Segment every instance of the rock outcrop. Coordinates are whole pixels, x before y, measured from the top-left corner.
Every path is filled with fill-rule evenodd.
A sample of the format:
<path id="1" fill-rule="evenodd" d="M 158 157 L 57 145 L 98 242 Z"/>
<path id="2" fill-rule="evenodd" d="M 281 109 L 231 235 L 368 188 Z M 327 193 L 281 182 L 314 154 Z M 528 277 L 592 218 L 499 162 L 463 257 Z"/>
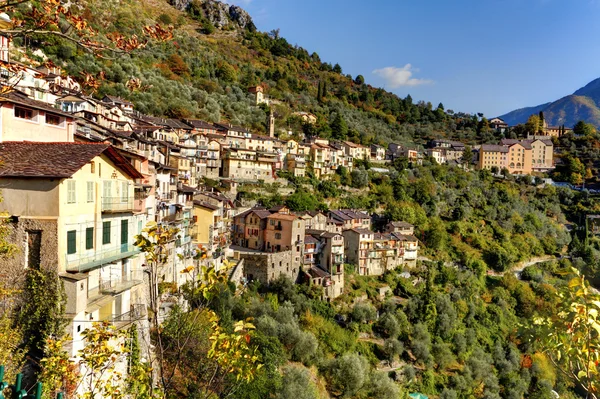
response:
<path id="1" fill-rule="evenodd" d="M 208 21 L 217 28 L 221 29 L 231 24 L 237 28 L 254 30 L 255 28 L 252 19 L 246 11 L 240 7 L 235 5 L 229 5 L 219 1 L 213 0 L 169 0 L 170 4 L 181 11 L 187 11 L 195 1 Z"/>

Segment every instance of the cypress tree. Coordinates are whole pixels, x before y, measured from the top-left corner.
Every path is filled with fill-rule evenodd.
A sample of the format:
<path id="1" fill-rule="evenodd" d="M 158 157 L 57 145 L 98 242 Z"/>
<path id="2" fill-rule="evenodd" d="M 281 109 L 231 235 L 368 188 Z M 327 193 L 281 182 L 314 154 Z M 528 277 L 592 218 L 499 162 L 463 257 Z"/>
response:
<path id="1" fill-rule="evenodd" d="M 325 81 L 323 82 L 322 93 L 322 97 L 323 99 L 327 97 L 327 82 Z"/>
<path id="2" fill-rule="evenodd" d="M 322 90 L 321 81 L 319 81 L 318 86 L 317 100 L 320 101 L 321 101 L 322 94 Z"/>

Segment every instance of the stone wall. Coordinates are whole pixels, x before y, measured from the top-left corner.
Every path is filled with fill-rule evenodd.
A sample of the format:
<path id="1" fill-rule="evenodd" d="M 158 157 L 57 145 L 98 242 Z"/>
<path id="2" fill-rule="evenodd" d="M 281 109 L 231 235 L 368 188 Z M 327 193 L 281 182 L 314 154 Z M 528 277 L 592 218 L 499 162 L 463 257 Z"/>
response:
<path id="1" fill-rule="evenodd" d="M 244 275 L 248 281 L 253 280 L 257 280 L 264 284 L 268 284 L 280 277 L 282 275 L 289 277 L 292 281 L 296 281 L 300 271 L 300 265 L 296 265 L 293 261 L 293 255 L 292 251 L 284 251 L 282 252 L 269 253 L 259 252 L 240 252 L 240 259 L 244 261 Z"/>
<path id="2" fill-rule="evenodd" d="M 18 287 L 24 282 L 25 272 L 29 262 L 29 266 L 46 270 L 51 270 L 58 271 L 58 232 L 57 221 L 52 219 L 45 220 L 41 219 L 36 219 L 18 218 L 18 220 L 12 219 L 8 219 L 6 223 L 10 231 L 8 236 L 7 241 L 16 245 L 17 251 L 13 255 L 5 257 L 0 257 L 0 281 L 10 287 Z M 40 241 L 38 246 L 32 238 L 32 234 L 40 234 Z"/>

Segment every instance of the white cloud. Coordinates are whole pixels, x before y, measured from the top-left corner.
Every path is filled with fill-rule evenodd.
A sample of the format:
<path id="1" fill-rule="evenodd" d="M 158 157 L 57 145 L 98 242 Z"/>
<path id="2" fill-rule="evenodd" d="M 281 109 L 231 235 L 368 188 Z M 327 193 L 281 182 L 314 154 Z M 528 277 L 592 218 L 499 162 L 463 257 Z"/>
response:
<path id="1" fill-rule="evenodd" d="M 251 0 L 230 0 L 226 3 L 237 5 L 243 7 L 247 6 L 253 1 Z"/>
<path id="2" fill-rule="evenodd" d="M 412 64 L 407 64 L 403 67 L 394 67 L 392 66 L 374 70 L 372 73 L 384 79 L 386 83 L 386 88 L 394 89 L 405 86 L 412 86 L 410 87 L 433 83 L 433 81 L 428 79 L 419 79 L 413 77 L 413 73 L 419 71 L 412 68 Z"/>

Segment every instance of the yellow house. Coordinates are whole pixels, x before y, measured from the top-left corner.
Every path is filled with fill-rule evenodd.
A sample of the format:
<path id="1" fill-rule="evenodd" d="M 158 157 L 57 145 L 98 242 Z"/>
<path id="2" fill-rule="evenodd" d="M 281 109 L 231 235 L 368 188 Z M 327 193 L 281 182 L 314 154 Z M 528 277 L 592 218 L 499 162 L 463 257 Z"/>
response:
<path id="1" fill-rule="evenodd" d="M 72 356 L 83 347 L 81 332 L 90 326 L 92 321 L 107 320 L 117 323 L 130 323 L 146 311 L 139 286 L 143 281 L 142 268 L 143 258 L 133 243 L 133 236 L 139 233 L 146 221 L 144 214 L 134 214 L 134 179 L 144 178 L 131 164 L 110 145 L 102 143 L 70 143 L 0 142 L 0 183 L 4 200 L 0 205 L 0 211 L 8 213 L 13 224 L 10 240 L 20 244 L 20 251 L 15 257 L 0 260 L 0 268 L 8 279 L 19 280 L 27 268 L 54 269 L 61 275 L 68 296 L 66 314 L 72 321 L 65 331 L 73 337 Z"/>
<path id="2" fill-rule="evenodd" d="M 223 217 L 223 213 L 219 206 L 211 204 L 207 202 L 198 200 L 194 200 L 193 217 L 195 221 L 192 234 L 192 240 L 195 245 L 202 244 L 211 253 L 220 245 L 220 232 L 224 224 Z"/>

